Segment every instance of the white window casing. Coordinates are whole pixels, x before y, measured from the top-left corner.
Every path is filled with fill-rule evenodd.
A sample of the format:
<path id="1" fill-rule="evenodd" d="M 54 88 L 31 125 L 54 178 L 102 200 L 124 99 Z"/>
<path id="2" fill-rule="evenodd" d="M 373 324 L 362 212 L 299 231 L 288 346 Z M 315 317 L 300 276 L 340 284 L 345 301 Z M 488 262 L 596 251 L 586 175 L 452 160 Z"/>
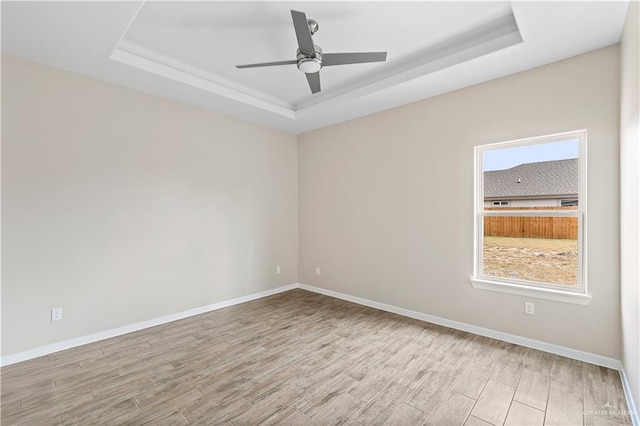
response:
<path id="1" fill-rule="evenodd" d="M 585 231 L 586 225 L 587 198 L 586 183 L 586 152 L 587 134 L 586 130 L 570 132 L 498 143 L 475 147 L 475 185 L 474 220 L 474 262 L 473 275 L 471 282 L 474 288 L 570 303 L 585 305 L 589 303 L 591 298 L 588 292 L 585 260 L 586 256 L 587 240 Z M 484 199 L 484 184 L 483 153 L 490 150 L 519 147 L 529 145 L 566 141 L 578 139 L 579 150 L 578 203 L 577 209 L 567 210 L 486 210 Z M 507 278 L 485 275 L 483 272 L 484 218 L 488 216 L 517 216 L 556 217 L 569 216 L 577 218 L 578 230 L 578 238 L 577 242 L 578 258 L 577 285 L 569 286 L 558 284 L 523 280 L 515 278 Z"/>

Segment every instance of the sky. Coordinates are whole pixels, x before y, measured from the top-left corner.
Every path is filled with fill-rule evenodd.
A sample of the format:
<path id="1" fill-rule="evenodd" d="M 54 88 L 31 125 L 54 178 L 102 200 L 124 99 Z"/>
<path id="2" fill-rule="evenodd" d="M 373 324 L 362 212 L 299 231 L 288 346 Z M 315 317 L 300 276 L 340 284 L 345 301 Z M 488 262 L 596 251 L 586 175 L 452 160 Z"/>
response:
<path id="1" fill-rule="evenodd" d="M 483 153 L 483 171 L 488 171 L 508 169 L 526 163 L 577 158 L 579 155 L 579 144 L 577 139 L 566 141 L 540 144 L 528 145 L 519 147 L 488 150 Z"/>

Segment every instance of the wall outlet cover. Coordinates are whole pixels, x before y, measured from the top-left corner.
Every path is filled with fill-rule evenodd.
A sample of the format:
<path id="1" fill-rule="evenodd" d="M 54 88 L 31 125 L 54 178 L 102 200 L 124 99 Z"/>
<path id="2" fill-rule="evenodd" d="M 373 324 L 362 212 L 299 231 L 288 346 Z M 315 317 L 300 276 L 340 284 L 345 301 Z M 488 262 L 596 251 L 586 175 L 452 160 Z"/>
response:
<path id="1" fill-rule="evenodd" d="M 51 311 L 51 321 L 57 321 L 62 319 L 62 308 L 52 308 Z"/>
<path id="2" fill-rule="evenodd" d="M 534 303 L 532 302 L 525 302 L 525 313 L 527 314 L 534 315 Z"/>

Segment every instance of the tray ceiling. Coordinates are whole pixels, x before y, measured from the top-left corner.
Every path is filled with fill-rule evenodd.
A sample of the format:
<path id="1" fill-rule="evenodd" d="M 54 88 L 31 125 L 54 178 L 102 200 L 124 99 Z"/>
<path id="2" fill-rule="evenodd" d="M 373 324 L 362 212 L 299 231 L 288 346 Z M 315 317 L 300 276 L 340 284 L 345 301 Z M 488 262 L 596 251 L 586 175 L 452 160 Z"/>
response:
<path id="1" fill-rule="evenodd" d="M 542 65 L 619 42 L 627 6 L 625 2 L 594 3 L 431 2 L 148 2 L 11 2 L 2 4 L 2 48 L 3 52 L 226 114 L 239 117 L 296 133 L 350 119 Z M 312 95 L 302 72 L 293 65 L 266 68 L 236 69 L 237 64 L 295 59 L 297 45 L 290 14 L 291 9 L 303 11 L 321 25 L 313 40 L 326 52 L 388 51 L 387 62 L 329 67 L 321 69 L 322 93 Z"/>

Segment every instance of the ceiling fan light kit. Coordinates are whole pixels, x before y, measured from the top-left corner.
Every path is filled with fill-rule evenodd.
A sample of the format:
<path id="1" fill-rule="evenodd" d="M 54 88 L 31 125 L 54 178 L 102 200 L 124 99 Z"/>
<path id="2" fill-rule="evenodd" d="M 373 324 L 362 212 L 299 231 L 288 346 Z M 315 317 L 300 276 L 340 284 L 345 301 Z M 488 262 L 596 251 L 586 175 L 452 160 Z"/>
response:
<path id="1" fill-rule="evenodd" d="M 313 43 L 312 35 L 318 31 L 319 27 L 318 22 L 312 19 L 307 19 L 305 14 L 302 12 L 291 10 L 298 46 L 296 53 L 296 60 L 280 61 L 274 62 L 239 65 L 235 66 L 240 69 L 296 64 L 298 69 L 306 74 L 309 86 L 313 95 L 321 91 L 319 72 L 324 66 L 329 66 L 377 62 L 382 62 L 386 61 L 386 52 L 364 52 L 323 54 L 322 49 Z"/>
<path id="2" fill-rule="evenodd" d="M 322 66 L 320 58 L 304 58 L 298 60 L 297 66 L 299 70 L 307 74 L 319 72 Z"/>
<path id="3" fill-rule="evenodd" d="M 322 67 L 322 50 L 318 45 L 314 45 L 315 52 L 313 56 L 305 54 L 300 52 L 300 49 L 297 50 L 297 66 L 299 70 L 305 73 L 314 73 L 319 71 Z"/>

